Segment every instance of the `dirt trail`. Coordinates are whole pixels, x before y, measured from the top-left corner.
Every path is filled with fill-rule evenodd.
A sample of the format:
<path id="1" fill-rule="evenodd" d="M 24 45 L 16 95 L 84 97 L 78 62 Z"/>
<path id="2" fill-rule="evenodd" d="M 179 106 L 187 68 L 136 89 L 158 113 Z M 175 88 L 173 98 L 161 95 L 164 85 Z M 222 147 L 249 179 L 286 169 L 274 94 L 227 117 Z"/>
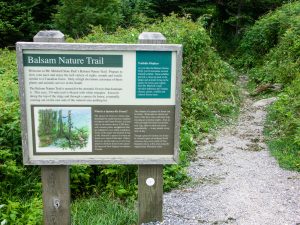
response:
<path id="1" fill-rule="evenodd" d="M 206 224 L 217 225 L 226 224 L 249 225 L 300 225 L 300 174 L 295 172 L 287 171 L 279 168 L 278 164 L 274 158 L 270 156 L 262 134 L 264 121 L 266 116 L 266 107 L 273 102 L 275 98 L 266 99 L 255 102 L 250 98 L 248 93 L 244 91 L 245 99 L 241 114 L 236 124 L 221 131 L 216 139 L 210 138 L 200 145 L 197 150 L 198 156 L 188 169 L 189 173 L 193 178 L 193 184 L 188 187 L 173 191 L 164 195 L 164 222 L 159 224 L 178 225 L 193 225 Z"/>

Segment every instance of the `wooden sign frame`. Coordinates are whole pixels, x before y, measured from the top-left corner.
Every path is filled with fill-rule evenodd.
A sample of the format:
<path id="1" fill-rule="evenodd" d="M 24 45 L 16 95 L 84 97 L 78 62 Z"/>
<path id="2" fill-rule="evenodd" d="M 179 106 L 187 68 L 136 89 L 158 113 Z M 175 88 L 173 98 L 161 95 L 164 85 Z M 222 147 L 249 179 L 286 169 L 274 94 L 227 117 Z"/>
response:
<path id="1" fill-rule="evenodd" d="M 22 136 L 23 152 L 23 162 L 27 165 L 61 165 L 84 164 L 139 164 L 137 165 L 173 164 L 178 161 L 179 147 L 180 116 L 181 100 L 182 45 L 158 44 L 82 44 L 60 43 L 47 43 L 17 42 L 17 54 L 19 78 L 20 95 L 21 105 Z M 149 155 L 145 154 L 141 155 L 137 154 L 125 155 L 89 155 L 89 156 L 82 154 L 56 155 L 33 155 L 33 132 L 29 128 L 32 124 L 33 119 L 28 119 L 32 117 L 32 111 L 28 103 L 28 95 L 26 95 L 26 87 L 26 79 L 24 76 L 26 72 L 25 68 L 28 64 L 33 62 L 34 60 L 24 61 L 24 52 L 31 53 L 51 53 L 58 54 L 71 52 L 72 51 L 79 55 L 83 52 L 89 52 L 93 55 L 97 52 L 103 53 L 108 52 L 112 53 L 117 51 L 118 55 L 121 52 L 172 52 L 175 56 L 176 67 L 172 74 L 176 78 L 175 85 L 175 89 L 170 91 L 174 92 L 175 103 L 173 133 L 174 134 L 173 141 L 174 141 L 172 154 L 153 154 Z M 159 102 L 160 98 L 157 98 L 157 102 Z M 27 63 L 25 66 L 23 62 Z M 31 121 L 30 125 L 28 121 Z"/>

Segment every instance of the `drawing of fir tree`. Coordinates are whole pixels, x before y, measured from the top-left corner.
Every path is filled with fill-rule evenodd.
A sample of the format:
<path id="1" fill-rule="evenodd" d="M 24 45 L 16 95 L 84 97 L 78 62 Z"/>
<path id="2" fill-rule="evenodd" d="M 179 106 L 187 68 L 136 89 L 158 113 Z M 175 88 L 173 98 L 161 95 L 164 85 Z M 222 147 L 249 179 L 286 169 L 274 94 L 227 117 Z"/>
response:
<path id="1" fill-rule="evenodd" d="M 88 140 L 90 133 L 90 111 L 86 110 L 74 109 L 66 108 L 68 109 L 42 109 L 38 110 L 38 127 L 39 147 L 49 147 L 75 150 L 77 149 L 81 149 L 87 146 Z"/>

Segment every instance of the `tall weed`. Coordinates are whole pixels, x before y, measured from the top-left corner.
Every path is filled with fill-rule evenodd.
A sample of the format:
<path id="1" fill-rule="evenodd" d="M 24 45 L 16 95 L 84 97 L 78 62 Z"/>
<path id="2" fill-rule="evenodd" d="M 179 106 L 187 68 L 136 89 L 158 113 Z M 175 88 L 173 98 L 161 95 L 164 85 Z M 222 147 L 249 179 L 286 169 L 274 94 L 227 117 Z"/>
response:
<path id="1" fill-rule="evenodd" d="M 292 169 L 300 172 L 300 73 L 298 73 L 297 77 L 285 91 L 279 95 L 279 99 L 269 108 L 269 112 L 265 131 L 268 138 L 268 143 L 271 149 L 272 154 L 277 158 L 281 166 L 288 169 Z"/>

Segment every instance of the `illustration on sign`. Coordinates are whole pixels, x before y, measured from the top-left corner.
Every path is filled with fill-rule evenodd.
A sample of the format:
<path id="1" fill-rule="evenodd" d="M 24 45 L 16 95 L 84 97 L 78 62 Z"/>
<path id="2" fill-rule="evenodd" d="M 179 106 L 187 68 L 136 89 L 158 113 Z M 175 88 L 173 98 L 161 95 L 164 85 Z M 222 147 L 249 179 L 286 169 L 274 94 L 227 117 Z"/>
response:
<path id="1" fill-rule="evenodd" d="M 89 107 L 34 107 L 34 111 L 35 125 L 34 127 L 35 131 L 35 148 L 36 152 L 46 153 L 47 152 L 91 152 L 92 148 L 92 141 L 91 108 Z"/>

